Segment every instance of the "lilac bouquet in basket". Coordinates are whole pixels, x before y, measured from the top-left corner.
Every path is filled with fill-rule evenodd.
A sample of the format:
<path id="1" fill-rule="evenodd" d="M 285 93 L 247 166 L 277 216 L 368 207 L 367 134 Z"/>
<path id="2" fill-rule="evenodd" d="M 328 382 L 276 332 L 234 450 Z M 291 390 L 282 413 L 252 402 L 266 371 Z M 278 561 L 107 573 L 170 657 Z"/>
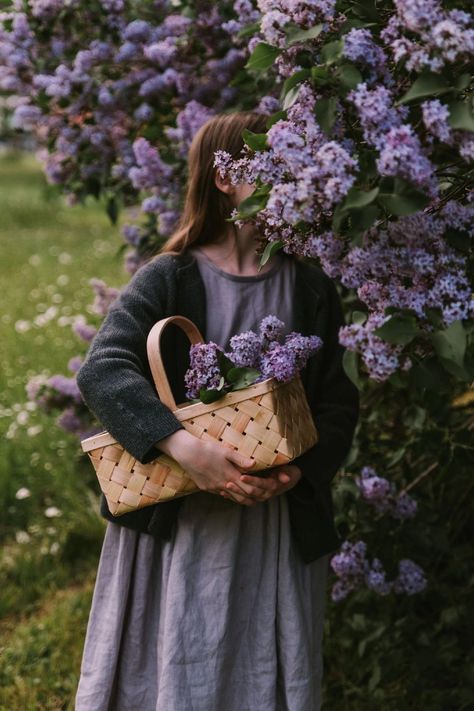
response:
<path id="1" fill-rule="evenodd" d="M 315 335 L 304 336 L 294 331 L 283 337 L 284 323 L 274 316 L 270 314 L 260 322 L 258 334 L 251 330 L 234 336 L 230 340 L 230 348 L 228 352 L 213 342 L 193 344 L 190 349 L 190 366 L 185 374 L 186 395 L 192 401 L 213 402 L 229 392 L 237 390 L 272 377 L 281 382 L 288 382 L 293 379 L 322 345 L 322 339 Z"/>

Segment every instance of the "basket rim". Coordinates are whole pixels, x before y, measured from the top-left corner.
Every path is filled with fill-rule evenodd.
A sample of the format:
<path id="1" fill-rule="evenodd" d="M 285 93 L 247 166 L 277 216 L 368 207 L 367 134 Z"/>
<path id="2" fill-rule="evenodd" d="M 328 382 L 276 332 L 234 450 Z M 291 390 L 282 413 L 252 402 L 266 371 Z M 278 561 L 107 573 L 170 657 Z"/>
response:
<path id="1" fill-rule="evenodd" d="M 289 381 L 278 381 L 272 376 L 258 383 L 251 384 L 245 388 L 230 392 L 212 403 L 207 404 L 202 402 L 189 404 L 183 403 L 172 412 L 178 420 L 183 421 L 196 417 L 207 412 L 216 411 L 227 406 L 250 399 L 258 395 L 267 393 L 289 385 L 297 381 L 301 381 L 299 372 L 296 376 Z M 104 431 L 81 440 L 81 447 L 84 452 L 88 452 L 99 447 L 119 442 L 107 431 Z"/>

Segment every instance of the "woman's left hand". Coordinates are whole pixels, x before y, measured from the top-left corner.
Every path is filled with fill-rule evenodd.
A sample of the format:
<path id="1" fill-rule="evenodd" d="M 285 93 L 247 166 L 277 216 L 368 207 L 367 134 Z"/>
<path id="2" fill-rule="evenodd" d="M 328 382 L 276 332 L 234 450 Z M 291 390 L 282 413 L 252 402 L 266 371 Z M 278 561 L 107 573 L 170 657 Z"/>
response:
<path id="1" fill-rule="evenodd" d="M 266 477 L 257 477 L 245 474 L 242 474 L 240 478 L 239 487 L 232 482 L 227 482 L 226 487 L 229 493 L 222 493 L 223 497 L 232 499 L 245 505 L 253 505 L 259 502 L 265 501 L 275 496 L 281 495 L 295 486 L 301 478 L 302 474 L 301 469 L 297 466 L 292 464 L 288 464 L 272 468 L 266 471 Z M 246 496 L 242 496 L 242 491 L 246 492 Z"/>

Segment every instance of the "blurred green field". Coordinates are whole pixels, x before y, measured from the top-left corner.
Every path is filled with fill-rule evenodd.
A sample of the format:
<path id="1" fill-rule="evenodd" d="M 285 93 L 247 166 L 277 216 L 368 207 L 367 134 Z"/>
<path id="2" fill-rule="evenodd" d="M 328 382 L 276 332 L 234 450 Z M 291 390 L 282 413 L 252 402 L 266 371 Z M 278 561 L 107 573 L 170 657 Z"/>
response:
<path id="1" fill-rule="evenodd" d="M 32 155 L 15 152 L 0 156 L 0 291 L 1 297 L 0 378 L 0 502 L 2 513 L 0 528 L 2 551 L 0 555 L 0 685 L 1 691 L 0 709 L 66 709 L 77 679 L 90 600 L 105 524 L 98 511 L 99 491 L 94 472 L 79 447 L 77 438 L 55 425 L 55 417 L 35 410 L 24 389 L 28 379 L 38 373 L 73 375 L 66 367 L 70 357 L 87 352 L 88 345 L 72 331 L 71 318 L 83 313 L 91 323 L 100 324 L 100 317 L 89 311 L 94 295 L 88 280 L 95 276 L 118 288 L 130 279 L 118 250 L 121 243 L 119 228 L 128 216 L 122 215 L 118 226 L 111 226 L 103 207 L 94 201 L 70 207 L 54 186 L 47 185 L 39 162 Z M 25 488 L 31 494 L 21 498 L 15 494 Z M 62 588 L 60 603 L 56 596 Z"/>

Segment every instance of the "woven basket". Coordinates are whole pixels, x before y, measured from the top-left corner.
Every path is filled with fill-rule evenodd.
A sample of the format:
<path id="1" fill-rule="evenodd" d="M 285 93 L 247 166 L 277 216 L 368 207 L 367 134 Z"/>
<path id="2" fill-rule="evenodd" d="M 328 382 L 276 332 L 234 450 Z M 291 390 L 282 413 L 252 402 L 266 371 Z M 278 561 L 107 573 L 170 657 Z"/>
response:
<path id="1" fill-rule="evenodd" d="M 174 323 L 185 332 L 192 344 L 204 341 L 193 321 L 181 316 L 173 316 L 157 322 L 150 330 L 147 341 L 147 352 L 151 370 L 159 398 L 182 423 L 184 428 L 200 439 L 218 441 L 224 445 L 256 460 L 253 472 L 288 463 L 318 442 L 318 436 L 302 383 L 299 375 L 289 382 L 281 383 L 272 378 L 229 393 L 209 404 L 200 403 L 176 405 L 163 365 L 160 344 L 161 333 L 168 324 Z M 154 504 L 190 494 L 200 489 L 178 463 L 164 453 L 149 463 L 143 464 L 129 453 L 106 431 L 83 440 L 81 446 L 91 459 L 111 513 L 116 516 Z"/>

